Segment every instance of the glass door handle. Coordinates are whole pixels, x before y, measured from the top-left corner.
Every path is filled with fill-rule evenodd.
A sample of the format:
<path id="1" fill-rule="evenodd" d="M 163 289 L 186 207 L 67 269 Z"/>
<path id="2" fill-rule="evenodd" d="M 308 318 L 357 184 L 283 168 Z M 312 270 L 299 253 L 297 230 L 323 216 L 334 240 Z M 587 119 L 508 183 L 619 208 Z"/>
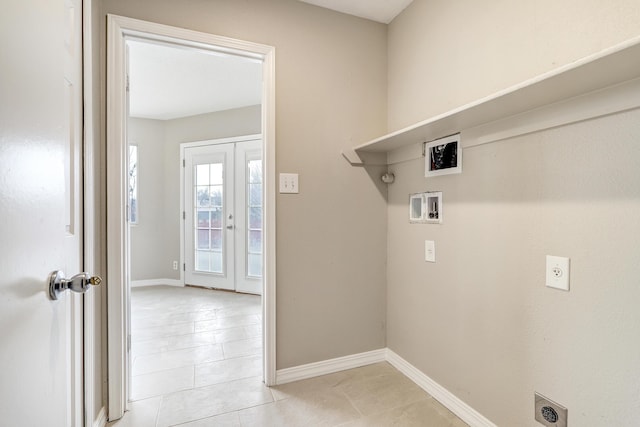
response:
<path id="1" fill-rule="evenodd" d="M 49 276 L 49 297 L 53 300 L 57 300 L 60 293 L 68 289 L 78 293 L 85 293 L 90 287 L 100 285 L 103 280 L 98 276 L 91 276 L 85 272 L 77 274 L 69 279 L 65 279 L 63 271 L 53 271 Z"/>

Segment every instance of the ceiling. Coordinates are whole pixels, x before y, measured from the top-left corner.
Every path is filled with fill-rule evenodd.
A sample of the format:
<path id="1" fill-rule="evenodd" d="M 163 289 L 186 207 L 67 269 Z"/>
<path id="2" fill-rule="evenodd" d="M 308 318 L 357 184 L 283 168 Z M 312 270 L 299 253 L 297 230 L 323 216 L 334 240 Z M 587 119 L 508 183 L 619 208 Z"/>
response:
<path id="1" fill-rule="evenodd" d="M 130 85 L 129 115 L 133 117 L 166 120 L 260 104 L 262 91 L 262 63 L 258 60 L 220 53 L 145 42 L 129 41 L 129 63 Z"/>
<path id="2" fill-rule="evenodd" d="M 352 15 L 387 24 L 391 22 L 394 18 L 408 6 L 414 0 L 299 0 L 301 1 L 310 4 Z"/>
<path id="3" fill-rule="evenodd" d="M 257 60 L 221 53 L 132 40 L 128 42 L 129 50 L 130 95 L 129 108 L 131 117 L 166 120 L 260 104 L 262 92 L 262 63 Z M 389 23 L 413 1 L 411 0 L 299 0 L 306 3 L 383 23 Z"/>

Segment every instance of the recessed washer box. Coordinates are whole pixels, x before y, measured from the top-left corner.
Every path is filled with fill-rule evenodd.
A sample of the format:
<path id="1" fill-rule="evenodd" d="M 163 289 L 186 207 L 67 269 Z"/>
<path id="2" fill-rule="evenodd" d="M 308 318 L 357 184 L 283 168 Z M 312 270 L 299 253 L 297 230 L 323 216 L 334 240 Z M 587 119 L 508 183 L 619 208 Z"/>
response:
<path id="1" fill-rule="evenodd" d="M 442 223 L 442 192 L 426 192 L 424 193 L 410 194 L 409 209 L 409 221 L 412 223 Z"/>

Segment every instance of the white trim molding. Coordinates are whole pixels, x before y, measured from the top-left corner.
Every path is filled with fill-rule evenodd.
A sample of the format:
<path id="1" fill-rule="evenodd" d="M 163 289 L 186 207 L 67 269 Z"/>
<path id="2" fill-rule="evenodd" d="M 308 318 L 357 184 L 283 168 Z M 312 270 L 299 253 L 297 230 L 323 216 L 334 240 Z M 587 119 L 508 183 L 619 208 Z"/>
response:
<path id="1" fill-rule="evenodd" d="M 372 364 L 386 361 L 386 349 L 379 349 L 371 351 L 322 361 L 279 370 L 276 373 L 276 384 L 280 385 L 292 382 L 329 374 Z"/>
<path id="2" fill-rule="evenodd" d="M 107 176 L 107 279 L 109 288 L 107 305 L 108 365 L 108 419 L 112 421 L 122 417 L 127 406 L 129 369 L 127 344 L 129 310 L 128 301 L 130 289 L 128 243 L 129 235 L 126 214 L 127 195 L 125 182 L 127 158 L 126 141 L 126 39 L 139 39 L 232 54 L 262 60 L 263 68 L 262 126 L 265 188 L 263 219 L 265 224 L 264 245 L 265 256 L 264 271 L 263 316 L 264 329 L 264 380 L 267 385 L 274 385 L 276 374 L 276 212 L 275 81 L 275 48 L 270 46 L 109 14 L 107 20 L 107 150 L 106 154 Z"/>
<path id="3" fill-rule="evenodd" d="M 497 426 L 452 393 L 388 348 L 386 350 L 386 360 L 393 366 L 419 386 L 471 427 L 495 427 Z"/>
<path id="4" fill-rule="evenodd" d="M 105 407 L 102 407 L 92 424 L 92 427 L 102 427 L 106 426 L 107 420 L 106 410 Z"/>
<path id="5" fill-rule="evenodd" d="M 388 362 L 439 402 L 471 427 L 497 427 L 496 425 L 445 388 L 432 379 L 394 352 L 387 348 L 316 362 L 280 370 L 276 372 L 277 385 L 311 378 L 346 370 L 381 362 Z"/>
<path id="6" fill-rule="evenodd" d="M 142 287 L 159 285 L 163 285 L 179 287 L 184 287 L 183 282 L 179 279 L 174 279 L 160 278 L 158 279 L 131 280 L 130 284 L 131 288 L 138 287 Z"/>

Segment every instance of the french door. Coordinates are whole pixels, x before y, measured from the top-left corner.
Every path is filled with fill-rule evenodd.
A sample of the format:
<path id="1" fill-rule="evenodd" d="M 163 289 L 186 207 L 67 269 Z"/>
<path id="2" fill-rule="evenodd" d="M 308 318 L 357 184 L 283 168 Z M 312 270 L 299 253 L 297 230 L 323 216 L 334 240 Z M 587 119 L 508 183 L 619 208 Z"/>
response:
<path id="1" fill-rule="evenodd" d="M 184 177 L 184 234 L 185 284 L 257 294 L 262 294 L 263 246 L 263 222 L 262 218 L 263 196 L 262 139 L 211 141 L 205 145 L 185 146 L 183 167 Z"/>

